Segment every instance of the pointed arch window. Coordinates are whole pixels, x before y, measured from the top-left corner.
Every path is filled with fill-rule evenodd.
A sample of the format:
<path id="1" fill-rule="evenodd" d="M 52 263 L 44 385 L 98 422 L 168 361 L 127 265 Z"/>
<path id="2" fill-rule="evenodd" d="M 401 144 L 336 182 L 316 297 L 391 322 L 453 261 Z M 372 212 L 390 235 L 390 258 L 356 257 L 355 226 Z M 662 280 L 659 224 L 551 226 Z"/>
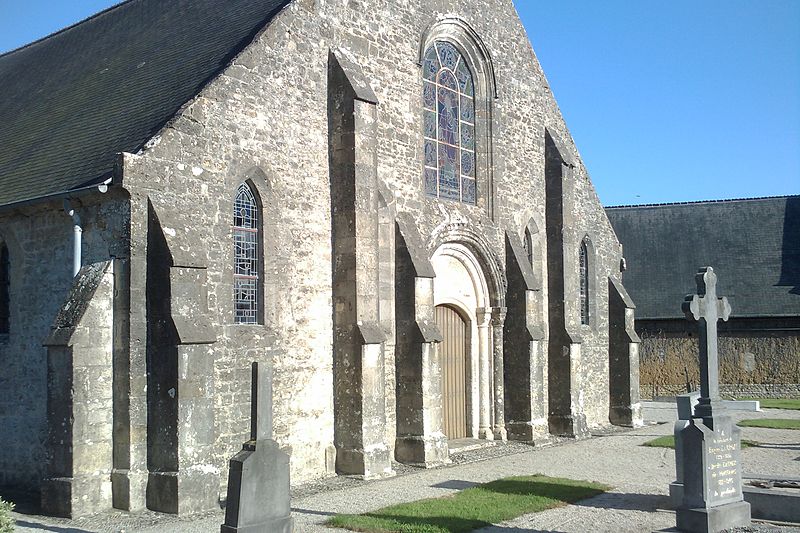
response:
<path id="1" fill-rule="evenodd" d="M 528 262 L 533 268 L 534 256 L 534 251 L 533 238 L 530 229 L 526 227 L 524 235 L 524 246 L 527 256 Z"/>
<path id="2" fill-rule="evenodd" d="M 462 53 L 451 43 L 444 41 L 435 41 L 426 50 L 423 62 L 424 166 L 424 188 L 427 195 L 473 204 L 477 203 L 476 180 L 476 158 L 475 127 L 476 123 L 475 88 L 472 73 Z"/>
<path id="3" fill-rule="evenodd" d="M 581 325 L 589 325 L 590 313 L 589 301 L 590 293 L 589 280 L 588 249 L 586 241 L 582 240 L 579 254 L 580 284 L 580 303 Z"/>
<path id="4" fill-rule="evenodd" d="M 5 243 L 0 242 L 0 335 L 4 335 L 10 333 L 10 260 L 8 248 Z"/>
<path id="5" fill-rule="evenodd" d="M 234 247 L 234 271 L 233 275 L 234 291 L 234 322 L 238 324 L 256 324 L 260 322 L 261 278 L 261 264 L 260 205 L 251 187 L 246 183 L 242 183 L 238 188 L 234 202 L 234 218 L 233 225 Z"/>

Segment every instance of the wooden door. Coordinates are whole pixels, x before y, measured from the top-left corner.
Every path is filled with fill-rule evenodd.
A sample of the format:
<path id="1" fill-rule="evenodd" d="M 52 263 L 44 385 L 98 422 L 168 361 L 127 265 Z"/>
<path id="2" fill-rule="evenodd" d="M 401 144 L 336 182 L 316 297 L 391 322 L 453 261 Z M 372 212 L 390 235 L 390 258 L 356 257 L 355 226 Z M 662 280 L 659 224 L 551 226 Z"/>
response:
<path id="1" fill-rule="evenodd" d="M 445 340 L 439 345 L 442 373 L 442 388 L 443 430 L 448 439 L 463 438 L 467 436 L 466 395 L 467 330 L 467 323 L 455 310 L 446 306 L 437 306 L 435 310 L 435 320 Z"/>

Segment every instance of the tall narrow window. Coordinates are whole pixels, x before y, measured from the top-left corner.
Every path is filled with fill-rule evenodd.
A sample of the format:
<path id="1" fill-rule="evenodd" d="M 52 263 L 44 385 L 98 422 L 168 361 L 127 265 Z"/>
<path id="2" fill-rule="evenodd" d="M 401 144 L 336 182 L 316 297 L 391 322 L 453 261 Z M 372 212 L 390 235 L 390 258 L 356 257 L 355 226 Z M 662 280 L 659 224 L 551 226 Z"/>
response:
<path id="1" fill-rule="evenodd" d="M 428 195 L 472 204 L 476 204 L 475 135 L 475 90 L 472 74 L 462 54 L 450 42 L 436 41 L 426 50 L 423 67 L 424 149 L 424 188 Z"/>
<path id="2" fill-rule="evenodd" d="M 533 245 L 533 240 L 532 235 L 529 228 L 525 228 L 524 243 L 525 250 L 527 255 L 528 263 L 533 267 L 534 252 Z"/>
<path id="3" fill-rule="evenodd" d="M 585 240 L 581 242 L 579 263 L 580 273 L 580 302 L 581 324 L 585 325 L 589 325 L 589 278 L 588 255 L 588 250 L 586 241 Z"/>
<path id="4" fill-rule="evenodd" d="M 10 331 L 10 265 L 9 252 L 5 243 L 0 243 L 0 334 L 8 334 Z"/>
<path id="5" fill-rule="evenodd" d="M 234 322 L 240 324 L 255 324 L 259 322 L 260 280 L 260 260 L 259 205 L 253 192 L 247 184 L 243 183 L 238 188 L 234 203 L 234 221 L 233 225 L 234 241 Z"/>

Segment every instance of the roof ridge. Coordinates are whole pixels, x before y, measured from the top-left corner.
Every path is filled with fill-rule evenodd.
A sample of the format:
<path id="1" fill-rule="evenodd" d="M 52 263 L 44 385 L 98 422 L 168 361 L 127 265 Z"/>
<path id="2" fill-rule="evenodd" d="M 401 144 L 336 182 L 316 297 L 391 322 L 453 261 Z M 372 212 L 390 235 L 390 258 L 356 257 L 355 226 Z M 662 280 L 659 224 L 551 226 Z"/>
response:
<path id="1" fill-rule="evenodd" d="M 682 205 L 724 203 L 765 200 L 768 199 L 791 198 L 798 198 L 800 195 L 776 195 L 772 196 L 750 197 L 725 199 L 703 200 L 659 203 L 641 204 L 630 204 L 607 206 L 603 207 L 606 209 L 635 208 L 640 207 L 658 207 Z"/>
<path id="2" fill-rule="evenodd" d="M 87 22 L 124 5 L 130 3 L 137 1 L 138 0 L 123 0 L 83 19 L 33 41 L 24 44 L 19 47 L 0 54 L 0 59 L 33 46 L 61 34 Z"/>

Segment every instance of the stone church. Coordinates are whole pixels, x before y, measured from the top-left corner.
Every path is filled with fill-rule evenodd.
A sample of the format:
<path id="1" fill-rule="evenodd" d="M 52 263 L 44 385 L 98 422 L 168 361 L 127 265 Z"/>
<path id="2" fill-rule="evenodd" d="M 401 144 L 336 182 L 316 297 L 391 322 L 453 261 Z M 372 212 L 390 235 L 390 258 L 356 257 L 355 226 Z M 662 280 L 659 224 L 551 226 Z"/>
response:
<path id="1" fill-rule="evenodd" d="M 218 507 L 227 483 L 227 461 L 250 435 L 250 362 L 272 367 L 275 440 L 290 450 L 293 483 L 339 474 L 376 477 L 393 475 L 393 461 L 430 467 L 449 462 L 449 441 L 463 438 L 546 442 L 554 435 L 583 438 L 593 426 L 640 423 L 637 341 L 632 302 L 621 283 L 622 251 L 510 0 L 130 0 L 0 58 L 0 486 L 40 491 L 44 512 L 72 517 L 111 508 L 186 513 Z"/>

